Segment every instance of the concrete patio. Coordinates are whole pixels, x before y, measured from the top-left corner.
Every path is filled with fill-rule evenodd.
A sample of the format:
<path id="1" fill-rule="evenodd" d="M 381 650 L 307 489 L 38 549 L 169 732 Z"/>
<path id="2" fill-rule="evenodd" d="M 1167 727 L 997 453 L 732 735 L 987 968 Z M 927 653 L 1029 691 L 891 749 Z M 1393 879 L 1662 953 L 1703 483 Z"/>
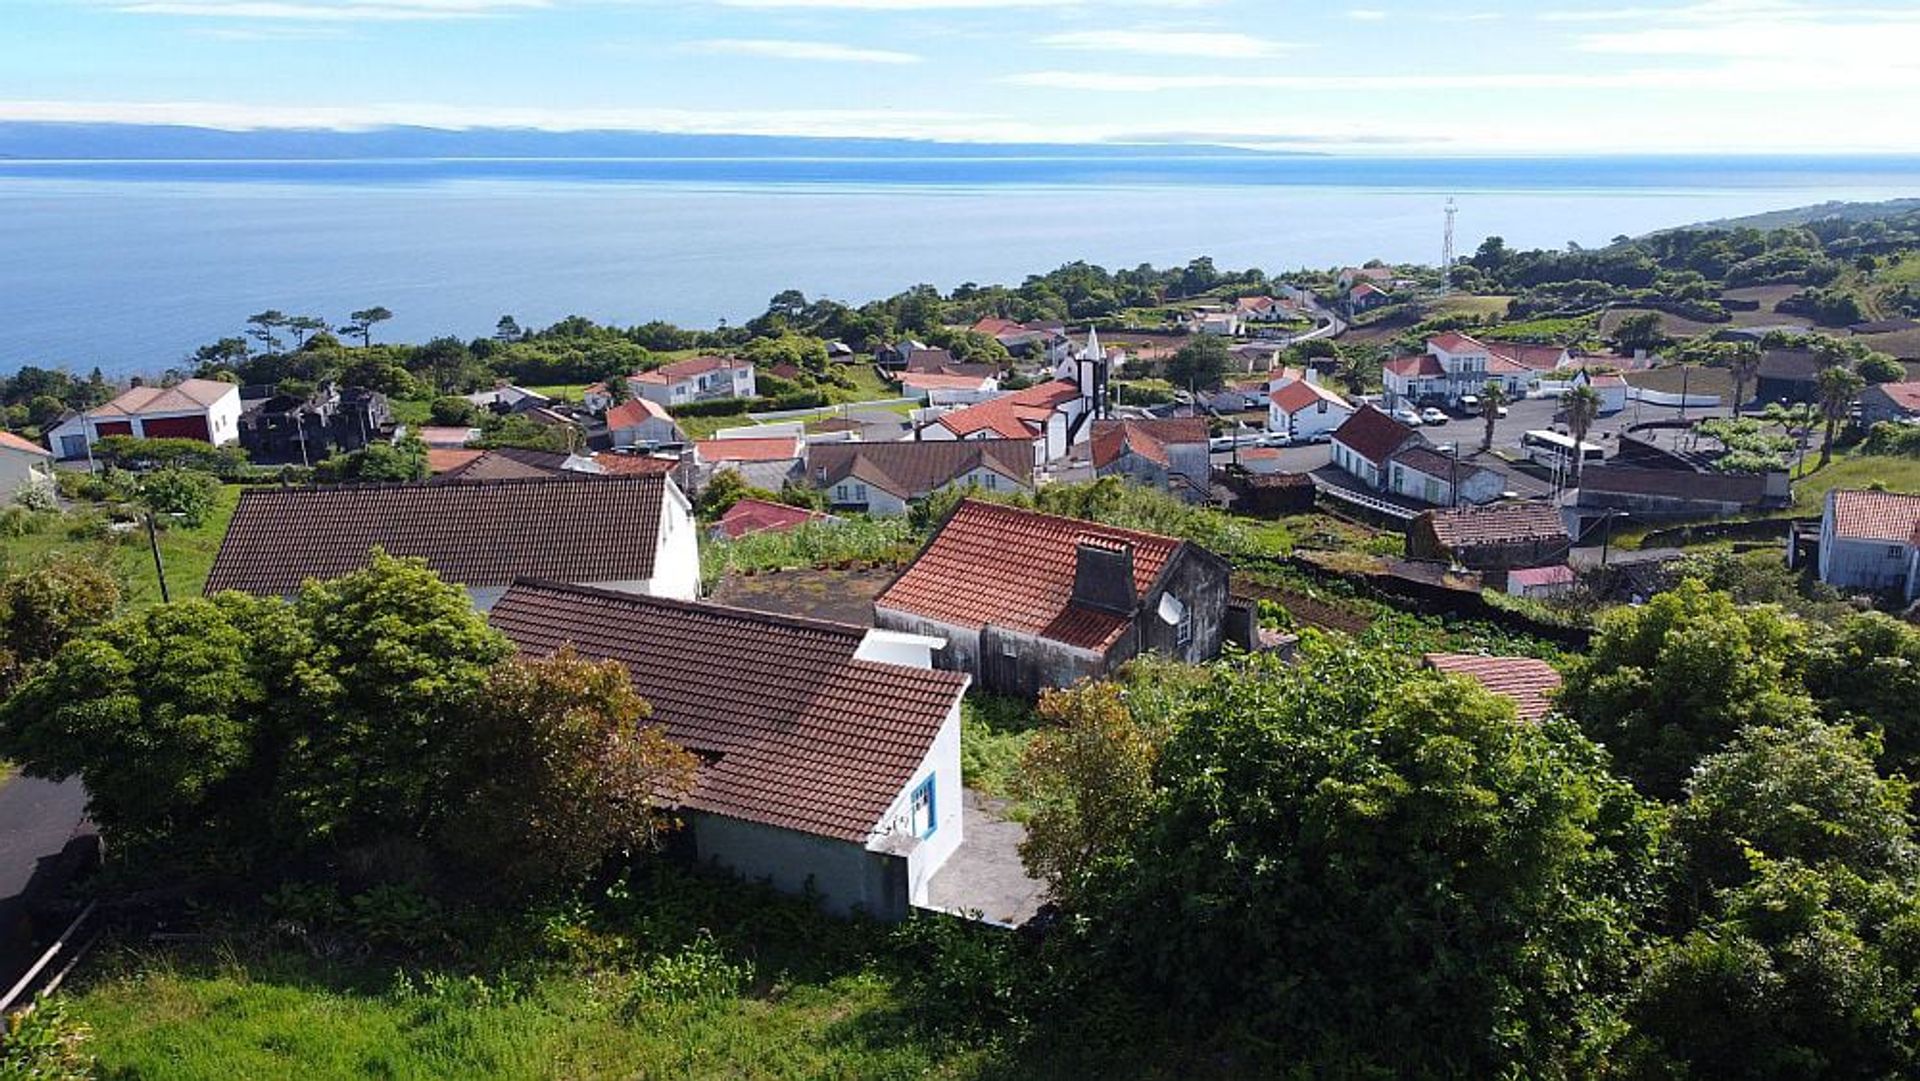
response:
<path id="1" fill-rule="evenodd" d="M 984 797 L 969 789 L 963 794 L 964 841 L 929 883 L 928 908 L 964 915 L 974 915 L 986 922 L 1009 927 L 1022 925 L 1037 912 L 1044 900 L 1044 884 L 1026 875 L 1017 850 L 1026 833 L 1022 825 L 1005 817 L 1005 801 Z"/>

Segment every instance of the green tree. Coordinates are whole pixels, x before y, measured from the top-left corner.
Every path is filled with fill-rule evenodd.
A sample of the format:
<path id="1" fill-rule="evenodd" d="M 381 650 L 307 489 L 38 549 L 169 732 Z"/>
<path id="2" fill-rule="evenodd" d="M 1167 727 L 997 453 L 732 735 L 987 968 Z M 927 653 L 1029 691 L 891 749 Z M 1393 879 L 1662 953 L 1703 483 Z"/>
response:
<path id="1" fill-rule="evenodd" d="M 1621 320 L 1614 332 L 1614 340 L 1620 348 L 1627 351 L 1642 350 L 1652 351 L 1666 344 L 1669 340 L 1663 329 L 1663 320 L 1660 312 L 1646 311 L 1630 315 Z"/>
<path id="2" fill-rule="evenodd" d="M 1598 414 L 1602 403 L 1600 396 L 1592 387 L 1584 384 L 1575 387 L 1562 396 L 1561 405 L 1575 449 L 1569 469 L 1569 484 L 1577 488 L 1585 457 L 1578 451 Z"/>
<path id="3" fill-rule="evenodd" d="M 288 316 L 276 309 L 270 309 L 248 317 L 246 321 L 250 328 L 246 333 L 260 343 L 267 353 L 278 353 L 282 351 L 283 345 L 278 332 L 287 326 Z"/>
<path id="4" fill-rule="evenodd" d="M 1231 360 L 1227 344 L 1223 338 L 1212 335 L 1201 335 L 1193 338 L 1168 360 L 1165 372 L 1168 381 L 1181 388 L 1196 391 L 1211 390 L 1221 385 L 1231 368 Z"/>
<path id="5" fill-rule="evenodd" d="M 1860 376 L 1842 366 L 1822 368 L 1816 375 L 1816 389 L 1818 406 L 1825 423 L 1820 462 L 1823 467 L 1830 462 L 1837 427 L 1847 416 L 1856 397 L 1865 384 Z"/>
<path id="6" fill-rule="evenodd" d="M 203 524 L 216 505 L 221 486 L 218 478 L 206 473 L 186 469 L 169 467 L 156 470 L 143 476 L 138 488 L 140 501 L 151 513 L 169 516 L 190 528 L 196 528 Z"/>
<path id="7" fill-rule="evenodd" d="M 1888 355 L 1876 352 L 1860 359 L 1854 369 L 1866 383 L 1882 384 L 1902 381 L 1906 379 L 1906 369 L 1899 361 Z"/>
<path id="8" fill-rule="evenodd" d="M 122 594 L 116 577 L 110 568 L 90 558 L 62 555 L 8 575 L 0 581 L 0 697 L 5 697 L 32 668 L 52 658 L 62 646 L 85 630 L 112 618 Z"/>
<path id="9" fill-rule="evenodd" d="M 494 668 L 461 737 L 450 786 L 458 794 L 440 828 L 448 850 L 515 889 L 577 879 L 595 868 L 609 853 L 652 851 L 671 824 L 666 808 L 692 788 L 698 762 L 668 739 L 660 726 L 647 724 L 649 706 L 634 692 L 628 672 L 618 662 L 591 662 L 564 651 L 548 659 L 507 661 Z"/>
<path id="10" fill-rule="evenodd" d="M 478 425 L 482 418 L 482 410 L 471 401 L 462 396 L 448 395 L 434 399 L 430 406 L 430 419 L 434 425 L 457 427 L 470 427 Z"/>
<path id="11" fill-rule="evenodd" d="M 1510 705 L 1465 680 L 1418 673 L 1360 649 L 1309 647 L 1298 668 L 1262 665 L 1243 673 L 1222 671 L 1160 754 L 1153 812 L 1122 854 L 1101 864 L 1080 913 L 1095 930 L 1091 948 L 1122 963 L 1162 1010 L 1263 1043 L 1298 1072 L 1366 1076 L 1484 1076 L 1565 1073 L 1606 1038 L 1614 996 L 1625 983 L 1631 925 L 1651 867 L 1652 823 L 1639 799 L 1605 770 L 1603 753 L 1564 721 L 1518 724 Z"/>
<path id="12" fill-rule="evenodd" d="M 1489 380 L 1480 392 L 1482 420 L 1484 424 L 1482 450 L 1490 450 L 1495 436 L 1495 428 L 1503 407 L 1507 405 L 1507 395 L 1503 383 Z"/>
<path id="13" fill-rule="evenodd" d="M 694 502 L 696 514 L 703 521 L 713 521 L 725 514 L 734 504 L 745 498 L 755 498 L 773 502 L 780 502 L 780 494 L 752 486 L 735 469 L 724 469 L 712 474 Z"/>
<path id="14" fill-rule="evenodd" d="M 351 323 L 343 329 L 347 333 L 360 335 L 362 347 L 370 347 L 372 328 L 379 323 L 392 319 L 394 313 L 382 306 L 376 306 L 356 311 L 350 314 Z"/>
<path id="15" fill-rule="evenodd" d="M 1735 344 L 1728 358 L 1728 366 L 1733 382 L 1733 391 L 1730 414 L 1736 416 L 1746 400 L 1745 393 L 1747 387 L 1757 376 L 1764 353 L 1758 343 L 1748 341 Z"/>
<path id="16" fill-rule="evenodd" d="M 1788 659 L 1802 647 L 1803 626 L 1770 606 L 1738 607 L 1726 594 L 1710 591 L 1698 581 L 1687 580 L 1641 607 L 1615 609 L 1602 615 L 1590 651 L 1569 665 L 1559 700 L 1561 707 L 1612 752 L 1619 767 L 1645 792 L 1666 797 L 1678 796 L 1682 781 L 1701 757 L 1724 746 L 1747 724 L 1784 725 L 1811 714 L 1812 703 L 1789 674 Z"/>
<path id="17" fill-rule="evenodd" d="M 314 465 L 314 479 L 322 484 L 364 481 L 385 482 L 402 482 L 422 480 L 428 475 L 427 447 L 416 437 L 409 436 L 396 444 L 374 443 L 355 451 L 335 454 Z"/>
<path id="18" fill-rule="evenodd" d="M 308 636 L 308 663 L 301 666 L 302 739 L 291 748 L 290 797 L 310 839 L 350 845 L 388 837 L 424 837 L 446 809 L 448 777 L 462 720 L 476 705 L 491 667 L 511 651 L 459 587 L 444 582 L 420 560 L 395 558 L 376 550 L 368 568 L 333 581 L 307 583 L 294 606 Z"/>
<path id="19" fill-rule="evenodd" d="M 1850 725 L 1875 737 L 1879 743 L 1882 770 L 1920 780 L 1920 629 L 1881 613 L 1864 613 L 1847 616 L 1828 634 L 1815 636 L 1800 657 L 1804 682 L 1826 720 Z"/>
<path id="20" fill-rule="evenodd" d="M 1040 699 L 1038 712 L 1045 724 L 1023 753 L 1019 772 L 1014 779 L 1014 794 L 1034 807 L 1019 854 L 1029 873 L 1047 883 L 1056 899 L 1070 900 L 1096 862 L 1114 855 L 1141 824 L 1151 809 L 1152 771 L 1164 734 L 1135 721 L 1118 683 L 1102 681 L 1049 692 Z"/>

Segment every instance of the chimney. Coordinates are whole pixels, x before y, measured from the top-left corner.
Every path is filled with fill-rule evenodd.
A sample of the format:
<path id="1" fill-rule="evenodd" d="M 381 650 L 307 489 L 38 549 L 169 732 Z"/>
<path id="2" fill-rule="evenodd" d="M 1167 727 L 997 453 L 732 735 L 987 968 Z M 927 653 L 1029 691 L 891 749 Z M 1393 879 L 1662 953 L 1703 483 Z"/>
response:
<path id="1" fill-rule="evenodd" d="M 1133 567 L 1133 549 L 1131 543 L 1086 536 L 1076 539 L 1076 565 L 1071 603 L 1076 606 L 1130 617 L 1136 606 Z"/>

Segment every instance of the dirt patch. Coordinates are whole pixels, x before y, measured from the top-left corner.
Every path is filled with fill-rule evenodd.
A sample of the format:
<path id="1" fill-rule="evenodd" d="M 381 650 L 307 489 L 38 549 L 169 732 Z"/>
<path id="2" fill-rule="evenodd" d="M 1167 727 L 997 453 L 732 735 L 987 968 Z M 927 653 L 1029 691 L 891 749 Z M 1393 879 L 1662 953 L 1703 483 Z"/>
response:
<path id="1" fill-rule="evenodd" d="M 1706 394 L 1719 395 L 1723 401 L 1732 394 L 1732 377 L 1728 369 L 1692 366 L 1684 370 L 1674 367 L 1627 373 L 1625 377 L 1630 385 L 1656 391 L 1674 394 L 1702 395 Z M 1753 390 L 1753 382 L 1749 380 L 1747 390 L 1750 395 Z"/>
<path id="2" fill-rule="evenodd" d="M 817 569 L 729 575 L 714 591 L 710 599 L 721 604 L 763 612 L 866 626 L 872 626 L 872 601 L 899 573 L 890 566 L 848 569 Z"/>
<path id="3" fill-rule="evenodd" d="M 1803 289 L 1801 285 L 1787 284 L 1775 284 L 1743 287 L 1724 290 L 1722 296 L 1728 299 L 1738 301 L 1751 301 L 1759 304 L 1760 313 L 1773 313 L 1779 301 L 1795 295 Z"/>
<path id="4" fill-rule="evenodd" d="M 1909 361 L 1920 360 L 1920 330 L 1907 330 L 1893 333 L 1855 336 L 1853 339 L 1877 351 L 1891 355 L 1900 360 Z"/>

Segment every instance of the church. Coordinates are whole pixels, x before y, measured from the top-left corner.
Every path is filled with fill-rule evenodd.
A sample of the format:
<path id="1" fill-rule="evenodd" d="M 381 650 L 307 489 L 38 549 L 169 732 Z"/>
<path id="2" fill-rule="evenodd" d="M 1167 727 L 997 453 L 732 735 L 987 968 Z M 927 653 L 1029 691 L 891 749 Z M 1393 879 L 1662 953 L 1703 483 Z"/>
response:
<path id="1" fill-rule="evenodd" d="M 1064 459 L 1072 446 L 1087 440 L 1092 420 L 1107 415 L 1111 358 L 1100 344 L 1096 330 L 1090 328 L 1084 349 L 1071 352 L 1058 363 L 1052 380 L 944 414 L 917 431 L 918 440 L 1023 439 L 1032 441 L 1036 465 Z"/>

